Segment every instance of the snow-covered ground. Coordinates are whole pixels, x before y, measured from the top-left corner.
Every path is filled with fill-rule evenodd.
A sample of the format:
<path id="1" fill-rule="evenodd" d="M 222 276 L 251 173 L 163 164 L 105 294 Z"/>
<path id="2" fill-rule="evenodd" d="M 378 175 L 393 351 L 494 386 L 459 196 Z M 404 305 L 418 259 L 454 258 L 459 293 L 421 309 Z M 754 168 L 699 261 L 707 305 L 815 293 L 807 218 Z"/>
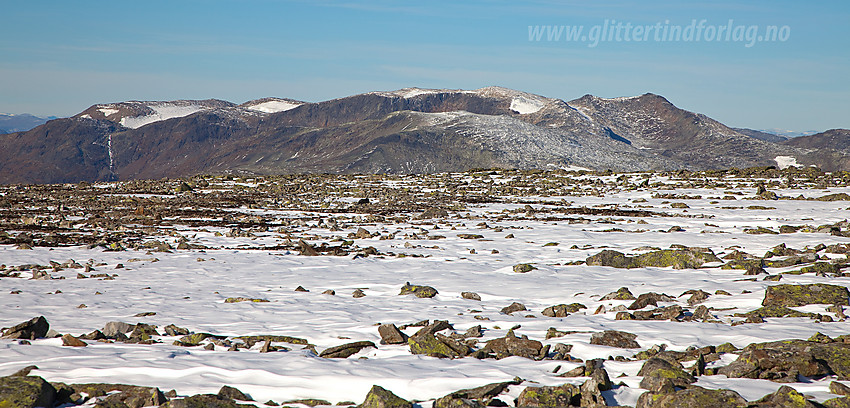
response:
<path id="1" fill-rule="evenodd" d="M 571 356 L 582 359 L 632 356 L 640 349 L 622 349 L 589 344 L 591 333 L 612 329 L 635 333 L 643 350 L 664 343 L 670 351 L 729 342 L 741 347 L 757 342 L 809 337 L 818 331 L 832 337 L 848 333 L 850 322 L 823 322 L 801 318 L 768 319 L 765 323 L 732 326 L 733 314 L 758 309 L 770 282 L 743 280 L 742 270 L 649 268 L 624 269 L 566 264 L 583 260 L 605 248 L 633 254 L 642 246 L 666 248 L 676 244 L 711 248 L 719 257 L 736 249 L 760 256 L 782 242 L 792 249 L 850 242 L 849 238 L 821 233 L 747 235 L 745 228 L 829 224 L 847 219 L 847 202 L 752 200 L 754 188 L 725 186 L 721 188 L 615 191 L 600 195 L 510 197 L 499 203 L 479 204 L 441 220 L 372 221 L 353 213 L 308 213 L 313 217 L 346 219 L 340 232 L 312 222 L 295 232 L 253 231 L 254 237 L 227 237 L 225 226 L 189 227 L 177 221 L 168 236 L 156 236 L 175 244 L 178 236 L 211 249 L 148 253 L 141 251 L 104 252 L 101 248 L 71 247 L 22 249 L 0 245 L 0 263 L 7 266 L 93 260 L 94 273 L 117 273 L 115 280 L 76 279 L 79 268 L 51 272 L 51 280 L 0 278 L 0 326 L 10 326 L 43 314 L 58 333 L 87 334 L 111 321 L 156 324 L 160 329 L 169 324 L 218 335 L 285 335 L 307 339 L 318 350 L 363 339 L 379 344 L 378 323 L 408 324 L 423 320 L 448 320 L 459 333 L 477 324 L 484 327 L 483 341 L 504 336 L 508 329 L 548 344 L 572 344 Z M 0 340 L 0 375 L 8 375 L 32 363 L 40 368 L 32 374 L 67 383 L 108 382 L 155 386 L 184 395 L 216 392 L 223 384 L 236 387 L 259 401 L 310 398 L 360 402 L 373 384 L 381 385 L 402 397 L 429 406 L 432 400 L 457 390 L 520 377 L 526 381 L 508 391 L 512 397 L 527 385 L 581 384 L 585 378 L 556 377 L 581 363 L 511 357 L 502 360 L 466 358 L 450 360 L 411 354 L 407 345 L 380 345 L 345 359 L 325 359 L 295 344 L 286 352 L 259 353 L 260 345 L 238 352 L 171 345 L 179 337 L 160 337 L 161 343 L 149 345 L 89 341 L 86 348 L 63 347 L 60 339 L 41 339 L 24 346 L 13 340 Z M 601 301 L 599 297 L 625 286 L 636 295 L 649 292 L 665 293 L 675 298 L 673 303 L 687 307 L 685 290 L 726 291 L 731 295 L 713 295 L 702 304 L 715 309 L 721 323 L 617 320 L 611 309 L 632 301 Z M 302 237 L 319 237 L 313 245 L 355 232 L 359 226 L 393 239 L 356 238 L 357 246 L 408 256 L 304 256 L 292 251 L 269 249 L 240 250 L 238 246 L 269 247 Z M 624 208 L 654 211 L 659 215 L 648 217 L 581 215 L 582 221 L 514 218 L 528 201 L 535 208 Z M 643 361 L 611 361 L 603 365 L 614 382 L 626 384 L 604 393 L 610 404 L 634 405 L 641 391 L 637 374 Z M 715 376 L 698 377 L 700 387 L 733 389 L 752 401 L 779 388 L 782 383 Z M 830 396 L 829 379 L 789 385 L 822 401 Z M 405 282 L 435 287 L 440 293 L 431 300 L 398 295 Z M 563 318 L 544 317 L 540 311 L 551 305 L 577 302 L 588 308 Z M 782 283 L 828 283 L 850 286 L 850 278 L 830 278 L 805 275 L 783 275 Z M 304 216 L 301 212 L 240 208 L 234 213 L 281 219 Z M 850 191 L 847 187 L 824 189 L 771 190 L 783 196 L 815 196 Z M 513 302 L 523 303 L 530 311 L 505 315 L 499 310 Z M 705 197 L 697 199 L 652 198 L 658 192 Z M 228 297 L 262 298 L 270 302 L 224 303 Z M 537 269 L 527 273 L 513 273 L 512 266 L 531 262 Z M 544 341 L 549 327 L 572 333 Z M 461 298 L 463 290 L 479 293 L 481 301 Z M 718 200 L 730 191 L 741 192 L 737 200 Z M 398 181 L 398 189 L 418 185 L 415 180 Z M 671 209 L 670 202 L 685 202 L 689 208 Z M 481 234 L 482 239 L 463 239 L 457 234 Z M 610 182 L 618 176 L 585 176 Z M 592 314 L 601 304 L 610 312 Z M 156 312 L 153 316 L 133 317 L 142 312 Z M 754 205 L 776 207 L 771 209 L 748 209 Z M 366 297 L 351 297 L 360 288 Z M 767 268 L 770 273 L 794 270 Z M 684 231 L 666 232 L 676 225 Z M 310 292 L 293 291 L 300 285 Z M 336 296 L 321 293 L 332 288 Z M 495 183 L 510 182 L 494 176 Z M 445 239 L 421 239 L 427 235 Z"/>

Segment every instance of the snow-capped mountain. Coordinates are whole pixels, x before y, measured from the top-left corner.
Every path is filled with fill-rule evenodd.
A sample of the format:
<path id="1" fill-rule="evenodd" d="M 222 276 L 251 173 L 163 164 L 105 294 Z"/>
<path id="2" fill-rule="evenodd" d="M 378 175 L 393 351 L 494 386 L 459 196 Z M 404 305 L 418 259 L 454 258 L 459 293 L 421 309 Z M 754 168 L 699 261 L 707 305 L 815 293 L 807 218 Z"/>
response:
<path id="1" fill-rule="evenodd" d="M 263 98 L 238 105 L 221 100 L 140 102 L 136 101 L 95 105 L 73 117 L 51 121 L 30 131 L 0 136 L 5 149 L 0 155 L 0 182 L 72 182 L 84 180 L 155 178 L 230 172 L 273 174 L 309 172 L 350 173 L 409 173 L 459 171 L 475 168 L 585 168 L 603 170 L 699 169 L 780 165 L 816 165 L 829 169 L 844 169 L 846 152 L 800 147 L 760 140 L 743 134 L 705 116 L 677 108 L 663 97 L 654 94 L 608 99 L 587 95 L 570 102 L 500 87 L 469 90 L 407 88 L 394 91 L 378 91 L 314 103 L 278 98 Z"/>

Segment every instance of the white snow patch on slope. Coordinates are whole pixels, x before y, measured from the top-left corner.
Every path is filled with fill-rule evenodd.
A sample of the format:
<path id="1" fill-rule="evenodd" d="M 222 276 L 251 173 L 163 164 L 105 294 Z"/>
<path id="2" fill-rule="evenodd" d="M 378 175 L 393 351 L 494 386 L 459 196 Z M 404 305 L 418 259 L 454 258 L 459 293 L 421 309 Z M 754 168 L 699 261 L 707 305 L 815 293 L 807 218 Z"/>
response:
<path id="1" fill-rule="evenodd" d="M 119 110 L 114 108 L 104 107 L 97 109 L 106 116 L 110 116 L 111 115 L 119 112 Z"/>
<path id="2" fill-rule="evenodd" d="M 296 103 L 280 100 L 272 100 L 245 107 L 248 108 L 246 109 L 267 113 L 276 113 L 290 110 L 302 105 L 301 103 Z"/>
<path id="3" fill-rule="evenodd" d="M 780 169 L 785 169 L 792 166 L 797 167 L 801 167 L 797 162 L 796 158 L 791 156 L 776 156 L 774 159 Z"/>
<path id="4" fill-rule="evenodd" d="M 175 105 L 166 103 L 147 105 L 156 112 L 151 115 L 131 117 L 126 117 L 121 119 L 120 124 L 123 126 L 134 129 L 144 126 L 148 124 L 169 119 L 183 117 L 207 109 L 205 107 L 197 105 Z"/>
<path id="5" fill-rule="evenodd" d="M 542 101 L 529 99 L 523 96 L 519 96 L 512 99 L 510 109 L 521 114 L 528 114 L 537 112 L 542 109 L 546 104 Z"/>

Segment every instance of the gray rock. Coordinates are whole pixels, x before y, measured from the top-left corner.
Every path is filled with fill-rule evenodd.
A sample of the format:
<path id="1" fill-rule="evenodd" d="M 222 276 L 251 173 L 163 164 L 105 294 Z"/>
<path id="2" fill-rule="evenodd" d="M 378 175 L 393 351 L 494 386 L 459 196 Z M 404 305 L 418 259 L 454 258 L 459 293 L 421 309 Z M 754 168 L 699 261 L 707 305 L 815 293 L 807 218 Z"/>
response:
<path id="1" fill-rule="evenodd" d="M 381 344 L 403 344 L 407 342 L 408 336 L 399 330 L 394 324 L 389 323 L 387 324 L 383 324 L 378 327 L 378 331 L 381 338 Z"/>
<path id="2" fill-rule="evenodd" d="M 635 340 L 637 335 L 625 332 L 612 330 L 607 330 L 600 333 L 593 333 L 591 337 L 590 343 L 596 345 L 602 345 L 621 348 L 640 348 L 640 345 Z"/>
<path id="3" fill-rule="evenodd" d="M 39 316 L 11 327 L 3 330 L 0 338 L 11 339 L 27 339 L 32 340 L 45 337 L 49 329 L 49 324 L 43 316 Z"/>
<path id="4" fill-rule="evenodd" d="M 328 348 L 322 351 L 319 355 L 320 357 L 329 358 L 347 358 L 352 355 L 355 354 L 365 348 L 371 347 L 372 348 L 376 348 L 375 344 L 370 341 L 358 341 Z"/>

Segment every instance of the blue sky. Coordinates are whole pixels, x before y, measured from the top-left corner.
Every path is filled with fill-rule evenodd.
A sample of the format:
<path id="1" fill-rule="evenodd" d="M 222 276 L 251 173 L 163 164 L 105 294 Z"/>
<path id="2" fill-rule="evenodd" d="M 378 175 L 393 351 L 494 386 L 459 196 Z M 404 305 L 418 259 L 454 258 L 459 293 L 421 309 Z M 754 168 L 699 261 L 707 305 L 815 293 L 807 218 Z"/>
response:
<path id="1" fill-rule="evenodd" d="M 493 84 L 569 100 L 588 93 L 605 97 L 628 96 L 651 92 L 663 95 L 679 107 L 706 114 L 730 126 L 806 131 L 850 126 L 850 1 L 755 1 L 751 2 L 629 1 L 438 1 L 416 2 L 384 1 L 285 1 L 281 0 L 110 2 L 28 1 L 6 2 L 0 29 L 0 112 L 68 116 L 99 102 L 217 98 L 239 103 L 267 96 L 319 101 L 369 91 L 411 87 L 475 89 Z M 697 42 L 601 42 L 596 46 L 579 41 L 529 41 L 529 25 L 583 26 L 584 34 L 607 19 L 634 25 L 689 25 L 693 19 L 706 21 L 706 25 L 757 25 L 760 33 L 769 25 L 788 26 L 788 40 L 754 43 L 729 41 Z"/>

